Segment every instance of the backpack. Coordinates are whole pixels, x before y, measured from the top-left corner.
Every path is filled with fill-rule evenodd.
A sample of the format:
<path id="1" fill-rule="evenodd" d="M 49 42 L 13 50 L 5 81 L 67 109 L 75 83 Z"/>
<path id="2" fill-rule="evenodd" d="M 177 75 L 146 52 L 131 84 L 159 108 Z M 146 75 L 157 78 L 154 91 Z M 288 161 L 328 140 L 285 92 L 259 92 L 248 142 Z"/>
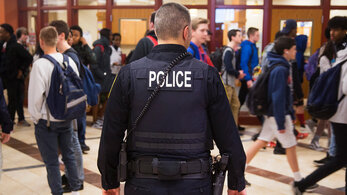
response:
<path id="1" fill-rule="evenodd" d="M 323 73 L 318 77 L 313 86 L 308 98 L 307 109 L 311 116 L 318 119 L 327 120 L 333 116 L 337 112 L 338 105 L 345 96 L 344 94 L 341 98 L 338 98 L 338 92 L 340 81 L 341 73 L 341 69 L 343 65 L 347 60 L 342 62 L 331 68 L 327 71 Z"/>
<path id="2" fill-rule="evenodd" d="M 226 47 L 224 45 L 223 47 L 217 48 L 216 47 L 216 51 L 210 54 L 209 56 L 214 66 L 217 68 L 218 72 L 222 72 L 221 71 L 223 64 L 223 54 Z"/>
<path id="3" fill-rule="evenodd" d="M 149 40 L 150 39 L 154 46 L 153 47 L 157 46 L 158 45 L 158 41 L 152 36 L 148 35 L 146 36 Z"/>
<path id="4" fill-rule="evenodd" d="M 274 65 L 266 69 L 266 71 L 262 72 L 254 84 L 249 90 L 246 101 L 246 104 L 251 114 L 256 115 L 266 115 L 268 112 L 268 107 L 269 109 L 270 102 L 268 98 L 268 81 L 269 83 L 270 74 L 273 69 L 278 66 L 284 66 L 280 64 L 277 65 Z"/>
<path id="5" fill-rule="evenodd" d="M 319 62 L 319 53 L 320 49 L 317 49 L 315 53 L 310 57 L 309 56 L 308 63 L 304 65 L 305 73 L 307 80 L 309 80 L 310 81 L 312 77 L 315 73 Z"/>
<path id="6" fill-rule="evenodd" d="M 83 91 L 82 81 L 74 71 L 69 64 L 69 60 L 68 56 L 63 54 L 63 64 L 59 64 L 54 58 L 49 55 L 41 56 L 54 64 L 54 68 L 52 72 L 49 92 L 46 98 L 47 106 L 51 114 L 55 119 L 62 120 L 71 120 L 76 119 L 81 117 L 85 114 L 87 97 Z"/>
<path id="7" fill-rule="evenodd" d="M 79 65 L 80 69 L 84 71 L 80 71 L 80 75 L 82 72 L 83 76 L 81 75 L 83 86 L 83 90 L 84 92 L 87 96 L 87 101 L 88 105 L 93 106 L 98 104 L 98 96 L 100 92 L 101 88 L 100 84 L 96 83 L 92 74 L 88 67 L 81 63 L 80 64 L 81 61 L 78 56 L 77 52 L 74 50 L 70 50 L 65 53 L 65 54 L 72 58 L 72 60 L 77 64 L 75 65 Z"/>

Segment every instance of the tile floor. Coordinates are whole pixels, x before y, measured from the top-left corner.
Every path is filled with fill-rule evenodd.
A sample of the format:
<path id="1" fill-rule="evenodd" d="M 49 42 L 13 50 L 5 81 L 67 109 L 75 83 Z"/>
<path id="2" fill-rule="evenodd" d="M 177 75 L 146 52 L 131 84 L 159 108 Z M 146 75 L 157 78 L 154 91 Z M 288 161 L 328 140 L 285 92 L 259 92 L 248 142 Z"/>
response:
<path id="1" fill-rule="evenodd" d="M 0 182 L 0 195 L 33 195 L 40 194 L 45 195 L 51 193 L 47 183 L 45 168 L 38 151 L 34 135 L 34 130 L 33 125 L 30 127 L 19 127 L 15 126 L 11 142 L 2 146 L 3 158 L 3 171 Z M 246 178 L 252 185 L 246 189 L 249 195 L 288 195 L 292 194 L 289 182 L 291 181 L 292 175 L 284 155 L 273 155 L 273 148 L 269 148 L 261 150 L 248 167 L 246 173 Z M 85 195 L 101 194 L 99 173 L 96 164 L 99 141 L 101 130 L 87 126 L 86 144 L 90 146 L 91 150 L 87 154 L 83 155 L 86 178 L 84 185 L 84 190 L 79 193 Z M 303 176 L 307 175 L 316 168 L 311 161 L 325 157 L 325 153 L 311 150 L 307 148 L 312 136 L 311 134 L 308 138 L 300 141 L 297 151 L 300 167 Z M 333 195 L 344 194 L 344 192 L 336 189 L 345 186 L 345 170 L 343 169 L 333 174 L 319 182 L 320 188 L 315 191 L 312 195 L 319 194 Z M 241 137 L 245 150 L 252 144 L 251 135 L 257 132 L 260 127 L 252 126 L 248 126 L 245 133 L 246 134 Z M 320 142 L 322 146 L 327 146 L 327 137 L 322 137 Z M 92 119 L 88 116 L 86 121 L 90 122 Z M 216 148 L 213 153 L 218 153 Z"/>

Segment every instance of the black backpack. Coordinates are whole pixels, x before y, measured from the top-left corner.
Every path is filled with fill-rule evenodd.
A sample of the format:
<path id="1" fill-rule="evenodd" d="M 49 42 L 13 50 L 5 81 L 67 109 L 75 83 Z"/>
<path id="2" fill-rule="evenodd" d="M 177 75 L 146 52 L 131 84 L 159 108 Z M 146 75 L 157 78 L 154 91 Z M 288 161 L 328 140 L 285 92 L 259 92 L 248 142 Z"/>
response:
<path id="1" fill-rule="evenodd" d="M 223 63 L 223 58 L 222 60 L 224 49 L 225 51 L 226 46 L 222 46 L 224 47 L 216 48 L 216 51 L 210 54 L 209 56 L 214 66 L 217 68 L 218 72 L 221 72 L 222 65 Z"/>
<path id="2" fill-rule="evenodd" d="M 251 114 L 256 115 L 265 115 L 267 114 L 270 103 L 269 99 L 268 98 L 268 83 L 271 71 L 276 67 L 279 66 L 284 66 L 280 64 L 278 64 L 272 66 L 262 73 L 260 74 L 258 78 L 254 84 L 249 90 L 246 101 L 246 104 Z"/>

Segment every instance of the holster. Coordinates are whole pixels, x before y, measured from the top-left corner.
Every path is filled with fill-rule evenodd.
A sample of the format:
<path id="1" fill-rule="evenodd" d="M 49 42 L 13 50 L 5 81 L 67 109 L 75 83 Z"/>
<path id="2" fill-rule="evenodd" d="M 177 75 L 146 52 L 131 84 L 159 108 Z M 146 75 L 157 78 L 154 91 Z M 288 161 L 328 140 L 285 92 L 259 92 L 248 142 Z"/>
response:
<path id="1" fill-rule="evenodd" d="M 123 182 L 127 180 L 127 163 L 128 165 L 127 157 L 126 146 L 126 142 L 122 142 L 121 145 L 121 149 L 119 153 L 119 161 L 117 169 L 118 175 L 118 180 L 119 182 Z"/>
<path id="2" fill-rule="evenodd" d="M 224 184 L 225 180 L 226 170 L 229 158 L 230 157 L 226 154 L 224 154 L 219 158 L 215 157 L 215 161 L 213 164 L 212 168 L 213 168 L 212 172 L 213 188 L 213 195 L 222 195 L 223 191 Z"/>

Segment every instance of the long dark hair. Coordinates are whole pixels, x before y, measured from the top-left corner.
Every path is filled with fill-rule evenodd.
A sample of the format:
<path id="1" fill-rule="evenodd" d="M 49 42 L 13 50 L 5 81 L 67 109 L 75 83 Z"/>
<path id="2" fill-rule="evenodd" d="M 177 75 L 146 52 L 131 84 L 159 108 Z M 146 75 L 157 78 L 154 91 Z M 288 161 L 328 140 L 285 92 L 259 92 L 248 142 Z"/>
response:
<path id="1" fill-rule="evenodd" d="M 330 39 L 326 44 L 322 54 L 321 53 L 320 59 L 322 56 L 326 56 L 329 60 L 330 61 L 332 61 L 335 57 L 336 59 L 336 50 L 334 44 Z"/>

